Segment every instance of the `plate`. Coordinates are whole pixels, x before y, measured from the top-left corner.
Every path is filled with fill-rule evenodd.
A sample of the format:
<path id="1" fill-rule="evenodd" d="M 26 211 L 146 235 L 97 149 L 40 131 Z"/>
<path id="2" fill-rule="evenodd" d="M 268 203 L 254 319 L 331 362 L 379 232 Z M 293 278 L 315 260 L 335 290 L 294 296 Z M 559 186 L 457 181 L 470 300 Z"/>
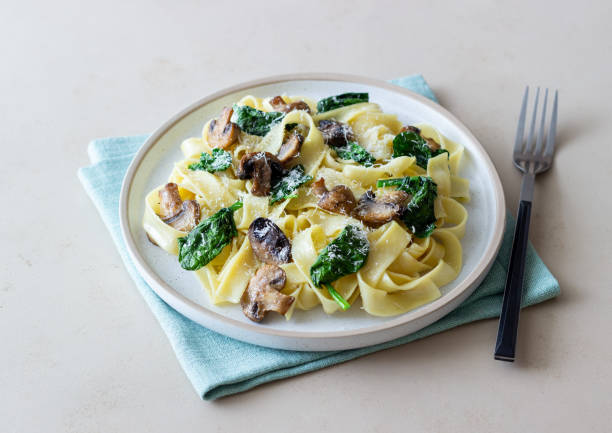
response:
<path id="1" fill-rule="evenodd" d="M 490 269 L 501 243 L 505 220 L 505 203 L 500 179 L 491 160 L 479 142 L 457 118 L 437 104 L 417 94 L 386 82 L 357 76 L 326 74 L 300 74 L 270 77 L 237 85 L 217 92 L 200 100 L 179 113 L 157 129 L 137 153 L 126 174 L 120 196 L 120 224 L 129 254 L 140 273 L 155 292 L 167 303 L 183 315 L 210 329 L 233 338 L 257 345 L 290 350 L 336 350 L 356 348 L 384 342 L 412 333 L 434 322 L 450 312 L 472 293 Z M 147 240 L 142 224 L 146 194 L 156 186 L 166 183 L 174 162 L 183 159 L 179 145 L 184 139 L 200 135 L 205 122 L 246 94 L 262 97 L 279 94 L 302 95 L 315 99 L 345 92 L 369 92 L 371 101 L 380 104 L 384 112 L 396 114 L 405 124 L 426 123 L 435 126 L 447 137 L 464 145 L 465 151 L 460 175 L 469 179 L 472 199 L 466 206 L 469 216 L 465 236 L 462 241 L 464 254 L 462 271 L 454 281 L 440 289 L 442 296 L 436 300 L 404 314 L 392 317 L 372 317 L 356 305 L 347 311 L 328 316 L 319 307 L 309 311 L 296 311 L 290 321 L 279 315 L 269 315 L 264 323 L 249 322 L 237 305 L 216 306 L 212 304 L 194 276 L 180 268 L 175 257 L 154 246 Z"/>

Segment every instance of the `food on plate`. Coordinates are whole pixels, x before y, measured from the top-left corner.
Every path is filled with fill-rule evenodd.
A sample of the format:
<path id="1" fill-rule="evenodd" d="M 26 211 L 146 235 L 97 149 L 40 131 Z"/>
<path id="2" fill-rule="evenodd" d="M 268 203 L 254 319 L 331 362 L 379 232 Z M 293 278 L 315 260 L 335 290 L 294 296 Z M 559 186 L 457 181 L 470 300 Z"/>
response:
<path id="1" fill-rule="evenodd" d="M 163 222 L 177 230 L 189 232 L 199 223 L 200 217 L 200 207 L 198 202 L 194 200 L 182 200 L 178 190 L 178 186 L 174 183 L 169 183 L 159 190 L 160 210 L 160 216 Z"/>
<path id="2" fill-rule="evenodd" d="M 270 219 L 259 217 L 254 220 L 250 225 L 248 231 L 248 238 L 254 254 L 261 262 L 269 264 L 276 264 L 289 263 L 291 260 L 291 245 L 289 240 L 280 228 Z"/>
<path id="3" fill-rule="evenodd" d="M 272 311 L 285 315 L 295 300 L 293 296 L 286 295 L 281 292 L 286 282 L 286 274 L 284 270 L 278 266 L 271 264 L 264 264 L 255 272 L 254 276 L 250 279 L 246 289 L 243 294 L 240 301 L 245 316 L 255 322 L 259 322 L 263 319 L 267 312 Z"/>
<path id="4" fill-rule="evenodd" d="M 207 136 L 209 145 L 213 148 L 227 149 L 235 143 L 238 138 L 240 132 L 240 128 L 230 120 L 233 113 L 233 109 L 225 107 L 218 119 L 213 119 L 209 124 L 208 132 Z"/>
<path id="5" fill-rule="evenodd" d="M 317 203 L 318 207 L 333 213 L 338 213 L 346 215 L 350 215 L 357 204 L 352 191 L 344 185 L 336 185 L 330 190 L 326 189 L 324 178 L 319 178 L 317 181 L 312 183 L 311 192 L 320 198 Z"/>
<path id="6" fill-rule="evenodd" d="M 219 108 L 218 115 L 204 124 L 202 136 L 188 139 L 180 145 L 184 158 L 175 163 L 167 183 L 147 194 L 143 226 L 151 242 L 178 258 L 177 266 L 194 274 L 214 304 L 240 304 L 246 318 L 259 323 L 270 311 L 290 318 L 297 311 L 320 307 L 329 314 L 359 305 L 368 314 L 379 316 L 399 315 L 439 298 L 441 287 L 455 279 L 462 267 L 462 242 L 468 214 L 463 204 L 469 200 L 469 182 L 458 175 L 464 147 L 444 136 L 432 126 L 400 121 L 395 114 L 386 113 L 365 93 L 352 92 L 325 97 L 317 101 L 304 96 L 277 95 L 267 98 L 245 96 L 230 107 Z"/>

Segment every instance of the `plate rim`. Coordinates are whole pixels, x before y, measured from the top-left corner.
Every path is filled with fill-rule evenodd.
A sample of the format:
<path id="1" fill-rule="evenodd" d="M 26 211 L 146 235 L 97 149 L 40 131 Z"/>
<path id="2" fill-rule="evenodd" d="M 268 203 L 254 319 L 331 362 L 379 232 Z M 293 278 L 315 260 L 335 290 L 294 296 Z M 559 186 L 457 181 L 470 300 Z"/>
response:
<path id="1" fill-rule="evenodd" d="M 457 308 L 460 302 L 472 293 L 493 264 L 502 242 L 506 217 L 505 200 L 501 180 L 493 162 L 483 146 L 459 118 L 437 103 L 417 93 L 386 81 L 352 74 L 324 73 L 318 72 L 274 75 L 247 81 L 224 88 L 201 98 L 180 111 L 156 129 L 136 153 L 126 172 L 121 187 L 119 205 L 120 230 L 129 255 L 140 274 L 151 287 L 155 293 L 179 313 L 201 324 L 197 316 L 202 314 L 210 320 L 225 324 L 243 331 L 283 338 L 310 339 L 335 339 L 383 332 L 420 321 L 424 322 L 420 329 L 433 322 L 427 322 L 426 318 L 456 302 L 442 317 Z M 477 266 L 454 288 L 442 297 L 422 306 L 420 311 L 410 316 L 404 314 L 393 317 L 383 323 L 352 330 L 307 332 L 291 330 L 281 330 L 239 321 L 208 309 L 186 297 L 173 288 L 159 277 L 139 253 L 136 247 L 136 242 L 129 228 L 128 202 L 133 180 L 144 158 L 158 140 L 183 118 L 205 105 L 229 94 L 254 87 L 289 81 L 306 81 L 304 80 L 351 82 L 381 88 L 413 98 L 447 118 L 474 143 L 482 158 L 493 182 L 495 205 L 495 220 L 493 237 Z"/>

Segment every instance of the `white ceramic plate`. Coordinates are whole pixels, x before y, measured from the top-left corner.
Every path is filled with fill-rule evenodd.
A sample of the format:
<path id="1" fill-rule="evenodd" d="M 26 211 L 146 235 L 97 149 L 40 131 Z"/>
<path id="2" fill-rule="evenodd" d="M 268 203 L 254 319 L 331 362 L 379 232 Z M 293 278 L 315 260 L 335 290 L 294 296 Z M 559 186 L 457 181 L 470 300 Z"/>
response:
<path id="1" fill-rule="evenodd" d="M 417 331 L 449 313 L 470 295 L 484 277 L 492 264 L 502 240 L 505 218 L 505 204 L 500 180 L 490 159 L 478 141 L 462 123 L 445 109 L 421 96 L 386 82 L 353 76 L 324 74 L 302 74 L 287 76 L 278 76 L 241 84 L 218 92 L 202 99 L 173 117 L 151 136 L 136 155 L 125 177 L 120 200 L 121 229 L 129 252 L 139 272 L 162 299 L 182 314 L 212 330 L 246 342 L 270 347 L 294 350 L 337 350 L 361 347 L 387 341 Z M 249 321 L 237 305 L 214 306 L 194 276 L 180 268 L 175 257 L 148 242 L 141 223 L 146 194 L 156 186 L 166 183 L 174 162 L 183 159 L 179 146 L 184 139 L 200 135 L 205 122 L 245 95 L 272 96 L 279 94 L 302 95 L 315 99 L 336 94 L 354 92 L 369 92 L 371 101 L 380 104 L 385 112 L 394 113 L 406 124 L 425 123 L 435 126 L 447 137 L 464 145 L 466 150 L 460 174 L 470 180 L 472 200 L 467 206 L 469 217 L 466 234 L 462 242 L 464 253 L 463 269 L 456 280 L 441 288 L 442 295 L 439 299 L 402 315 L 388 318 L 372 317 L 359 308 L 359 302 L 348 311 L 328 316 L 319 308 L 306 312 L 297 310 L 289 322 L 279 315 L 270 315 L 260 324 Z"/>

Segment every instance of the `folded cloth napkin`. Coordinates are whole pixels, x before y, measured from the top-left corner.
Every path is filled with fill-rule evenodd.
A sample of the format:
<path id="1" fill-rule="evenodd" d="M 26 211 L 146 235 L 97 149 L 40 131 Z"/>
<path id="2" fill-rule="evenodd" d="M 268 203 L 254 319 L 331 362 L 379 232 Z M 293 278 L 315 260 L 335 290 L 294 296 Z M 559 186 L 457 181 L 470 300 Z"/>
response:
<path id="1" fill-rule="evenodd" d="M 302 352 L 273 349 L 253 345 L 229 338 L 209 330 L 181 315 L 159 298 L 137 272 L 127 253 L 120 231 L 118 206 L 120 189 L 124 175 L 135 153 L 148 137 L 148 135 L 99 139 L 91 142 L 88 148 L 91 165 L 80 169 L 78 174 L 83 186 L 97 208 L 117 247 L 125 266 L 168 337 L 179 361 L 198 394 L 204 399 L 211 400 L 248 390 L 263 383 L 285 378 L 347 361 L 367 354 L 413 341 L 472 321 L 499 316 L 501 310 L 502 296 L 512 240 L 514 221 L 509 217 L 500 252 L 486 278 L 470 297 L 455 310 L 435 323 L 415 333 L 383 344 L 352 350 L 328 352 Z M 558 283 L 540 259 L 530 243 L 526 259 L 523 306 L 531 305 L 557 296 L 560 290 Z M 435 96 L 421 75 L 417 75 L 391 81 L 393 83 L 419 93 L 435 101 Z"/>

